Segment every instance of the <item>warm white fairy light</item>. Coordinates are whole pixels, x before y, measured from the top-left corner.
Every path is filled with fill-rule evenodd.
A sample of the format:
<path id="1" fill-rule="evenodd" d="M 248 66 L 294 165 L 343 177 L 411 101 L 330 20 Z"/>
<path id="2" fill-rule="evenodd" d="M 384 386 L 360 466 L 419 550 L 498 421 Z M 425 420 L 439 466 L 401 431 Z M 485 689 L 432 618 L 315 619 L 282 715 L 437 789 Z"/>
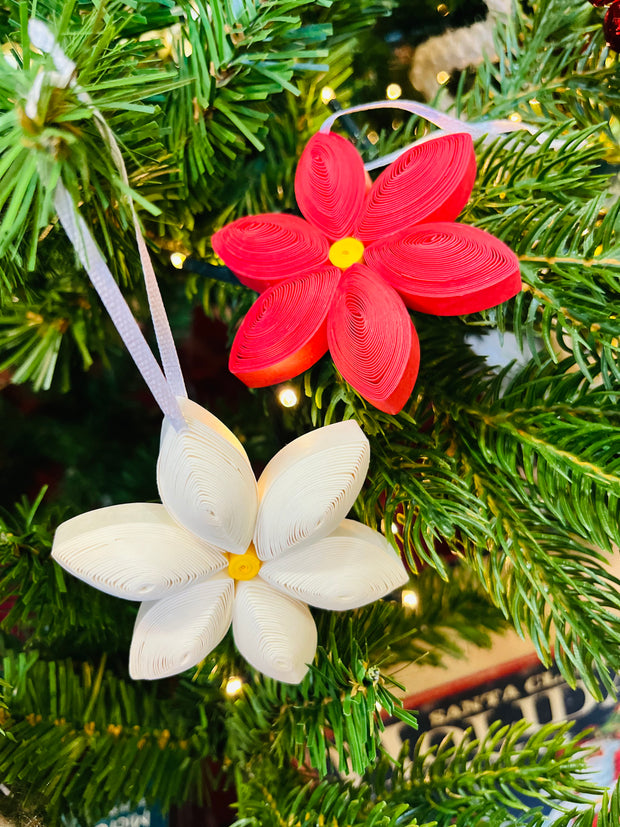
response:
<path id="1" fill-rule="evenodd" d="M 290 408 L 294 407 L 298 404 L 299 398 L 297 391 L 293 387 L 287 386 L 282 388 L 278 392 L 278 400 L 281 405 L 286 408 Z"/>
<path id="2" fill-rule="evenodd" d="M 239 694 L 243 687 L 243 682 L 241 678 L 237 676 L 231 676 L 228 680 L 225 687 L 225 691 L 228 696 L 233 697 Z"/>
<path id="3" fill-rule="evenodd" d="M 323 104 L 326 105 L 336 97 L 334 91 L 331 87 L 326 85 L 322 88 L 321 93 L 321 99 Z"/>
<path id="4" fill-rule="evenodd" d="M 386 89 L 386 97 L 390 100 L 396 100 L 401 97 L 402 93 L 402 87 L 397 83 L 390 83 Z"/>
<path id="5" fill-rule="evenodd" d="M 450 74 L 447 72 L 442 70 L 436 75 L 436 79 L 439 84 L 444 85 L 450 78 Z"/>
<path id="6" fill-rule="evenodd" d="M 406 589 L 401 592 L 401 599 L 402 605 L 407 608 L 414 609 L 418 607 L 419 603 L 419 598 L 417 593 L 412 590 Z"/>
<path id="7" fill-rule="evenodd" d="M 182 269 L 187 256 L 179 252 L 175 252 L 171 254 L 170 259 L 171 264 L 177 269 Z"/>

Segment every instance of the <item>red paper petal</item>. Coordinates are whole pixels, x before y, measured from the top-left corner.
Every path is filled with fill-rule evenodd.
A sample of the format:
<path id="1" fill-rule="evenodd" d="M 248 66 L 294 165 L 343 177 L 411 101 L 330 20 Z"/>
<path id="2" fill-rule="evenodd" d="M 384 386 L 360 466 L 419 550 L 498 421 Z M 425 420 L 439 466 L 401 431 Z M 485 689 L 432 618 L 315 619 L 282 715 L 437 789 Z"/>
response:
<path id="1" fill-rule="evenodd" d="M 265 291 L 256 301 L 247 314 L 238 331 L 232 346 L 228 369 L 250 387 L 261 387 L 279 383 L 298 375 L 310 367 L 327 352 L 326 320 L 328 311 L 342 273 L 336 268 L 326 268 L 281 283 Z"/>
<path id="2" fill-rule="evenodd" d="M 357 229 L 353 234 L 364 242 L 369 243 L 422 222 L 441 221 L 450 221 L 456 218 L 468 200 L 476 177 L 476 162 L 472 139 L 469 134 L 457 133 L 430 140 L 412 147 L 386 169 L 375 182 L 367 198 L 366 207 Z"/>
<path id="3" fill-rule="evenodd" d="M 410 397 L 418 372 L 420 356 L 418 337 L 403 302 L 395 291 L 365 265 L 354 265 L 346 271 L 342 278 L 328 316 L 327 337 L 330 351 L 335 364 L 345 380 L 376 408 L 390 414 L 398 413 Z"/>
<path id="4" fill-rule="evenodd" d="M 420 225 L 365 249 L 365 261 L 398 291 L 408 306 L 416 310 L 440 316 L 468 314 L 489 308 L 505 301 L 520 291 L 521 285 L 518 260 L 514 252 L 496 237 L 478 228 L 453 222 Z"/>
<path id="5" fill-rule="evenodd" d="M 315 269 L 327 262 L 330 243 L 318 230 L 300 218 L 285 214 L 272 213 L 238 219 L 215 233 L 212 239 L 213 250 L 239 278 L 242 283 L 259 292 L 278 283 L 287 277 L 296 276 Z"/>
<path id="6" fill-rule="evenodd" d="M 350 236 L 363 210 L 366 187 L 365 173 L 362 159 L 351 143 L 338 135 L 317 133 L 308 142 L 299 161 L 295 178 L 295 192 L 298 205 L 307 220 L 324 232 L 329 238 L 334 240 Z"/>

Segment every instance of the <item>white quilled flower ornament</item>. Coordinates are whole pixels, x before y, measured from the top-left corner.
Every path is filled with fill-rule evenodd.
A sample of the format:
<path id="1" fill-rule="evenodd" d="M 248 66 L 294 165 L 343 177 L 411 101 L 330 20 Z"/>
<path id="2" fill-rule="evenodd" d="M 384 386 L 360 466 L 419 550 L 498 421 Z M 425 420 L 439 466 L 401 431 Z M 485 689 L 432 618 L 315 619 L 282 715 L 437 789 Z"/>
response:
<path id="1" fill-rule="evenodd" d="M 163 504 L 138 503 L 113 506 L 80 515 L 62 524 L 57 530 L 51 555 L 64 569 L 98 589 L 118 597 L 142 601 L 136 621 L 129 656 L 129 672 L 134 679 L 166 678 L 195 666 L 222 641 L 231 623 L 236 646 L 248 663 L 267 676 L 286 683 L 301 682 L 315 653 L 318 633 L 307 604 L 324 609 L 349 611 L 382 597 L 407 582 L 407 574 L 399 558 L 382 535 L 367 526 L 345 518 L 364 483 L 369 463 L 369 442 L 355 421 L 345 421 L 315 430 L 288 444 L 270 461 L 257 483 L 245 451 L 233 433 L 211 414 L 189 399 L 178 399 L 187 427 L 177 431 L 164 419 L 157 472 L 158 486 Z"/>

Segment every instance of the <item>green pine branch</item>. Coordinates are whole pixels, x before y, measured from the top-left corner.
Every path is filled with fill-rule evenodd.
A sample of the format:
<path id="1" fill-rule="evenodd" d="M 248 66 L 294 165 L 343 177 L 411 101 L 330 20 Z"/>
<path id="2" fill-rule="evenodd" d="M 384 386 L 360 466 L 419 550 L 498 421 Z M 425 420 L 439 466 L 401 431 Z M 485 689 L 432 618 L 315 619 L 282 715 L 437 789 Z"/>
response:
<path id="1" fill-rule="evenodd" d="M 562 816 L 553 823 L 558 827 L 604 827 L 615 827 L 620 821 L 620 779 L 613 789 L 605 792 L 601 801 L 593 804 L 579 813 L 569 813 Z"/>
<path id="2" fill-rule="evenodd" d="M 60 816 L 72 814 L 89 823 L 106 815 L 121 799 L 136 803 L 143 797 L 150 801 L 157 800 L 165 810 L 175 803 L 193 798 L 200 802 L 204 794 L 203 759 L 220 751 L 223 735 L 215 710 L 225 702 L 219 685 L 203 686 L 202 698 L 185 697 L 182 689 L 170 697 L 162 683 L 142 684 L 118 678 L 107 669 L 105 656 L 97 666 L 87 662 L 75 664 L 71 661 L 45 662 L 35 653 L 6 652 L 2 667 L 8 687 L 3 694 L 10 711 L 4 714 L 3 725 L 12 737 L 0 740 L 0 771 L 8 787 L 16 786 L 23 796 L 23 805 L 44 803 L 47 822 L 51 827 L 60 823 Z"/>
<path id="3" fill-rule="evenodd" d="M 620 104 L 620 87 L 617 70 L 617 56 L 605 44 L 599 13 L 583 1 L 568 5 L 562 0 L 535 0 L 527 5 L 532 11 L 525 11 L 525 3 L 515 3 L 513 13 L 497 24 L 495 40 L 496 57 L 487 55 L 477 70 L 470 91 L 457 97 L 457 109 L 469 119 L 485 116 L 495 118 L 517 114 L 526 121 L 541 125 L 573 118 L 582 128 L 597 124 L 602 131 L 607 130 L 607 142 L 611 145 L 610 116 L 618 115 Z"/>
<path id="4" fill-rule="evenodd" d="M 486 312 L 482 319 L 514 332 L 524 347 L 526 342 L 535 358 L 541 346 L 556 361 L 564 354 L 572 355 L 583 374 L 591 382 L 598 372 L 606 386 L 612 388 L 620 378 L 619 324 L 614 310 L 620 298 L 620 250 L 617 235 L 620 204 L 606 192 L 610 177 L 601 171 L 602 145 L 593 140 L 592 130 L 579 131 L 554 149 L 554 143 L 562 133 L 559 128 L 548 135 L 498 139 L 487 149 L 481 147 L 479 173 L 475 192 L 463 215 L 464 221 L 474 223 L 501 237 L 518 255 L 526 288 L 514 300 Z M 479 323 L 475 316 L 470 322 Z"/>
<path id="5" fill-rule="evenodd" d="M 264 760 L 247 776 L 239 769 L 236 774 L 239 797 L 239 818 L 234 827 L 254 827 L 286 824 L 303 825 L 307 823 L 331 825 L 359 824 L 448 826 L 456 824 L 462 827 L 483 823 L 499 827 L 506 824 L 542 827 L 545 817 L 538 803 L 555 806 L 567 813 L 560 823 L 568 825 L 578 812 L 571 804 L 587 805 L 591 796 L 603 791 L 587 779 L 585 756 L 590 752 L 582 747 L 579 736 L 569 737 L 569 725 L 547 725 L 535 734 L 528 734 L 525 721 L 508 726 L 493 725 L 484 740 L 472 740 L 470 731 L 457 745 L 449 736 L 438 746 L 422 754 L 417 745 L 409 760 L 406 745 L 398 761 L 384 757 L 359 780 L 354 782 L 332 777 L 320 782 L 290 768 L 279 770 Z M 611 805 L 617 807 L 617 792 Z"/>
<path id="6" fill-rule="evenodd" d="M 458 573 L 450 584 L 443 583 L 434 571 L 426 570 L 414 583 L 420 600 L 414 611 L 394 602 L 380 601 L 350 613 L 320 612 L 317 617 L 319 648 L 310 672 L 300 686 L 283 685 L 255 675 L 242 698 L 235 703 L 228 725 L 229 741 L 227 752 L 240 764 L 252 766 L 257 757 L 267 755 L 279 766 L 287 765 L 291 753 L 302 764 L 308 756 L 311 765 L 324 777 L 331 762 L 342 771 L 363 772 L 374 760 L 380 748 L 380 736 L 384 726 L 379 711 L 401 718 L 415 728 L 415 717 L 403 709 L 393 690 L 402 688 L 393 669 L 397 664 L 417 660 L 438 666 L 446 653 L 456 658 L 463 655 L 461 644 L 466 641 L 483 647 L 490 644 L 489 632 L 504 629 L 502 617 L 491 605 L 466 571 Z M 477 621 L 474 625 L 468 618 L 475 605 Z"/>
<path id="7" fill-rule="evenodd" d="M 0 511 L 0 603 L 5 605 L 6 613 L 0 623 L 0 627 L 7 635 L 16 632 L 27 639 L 27 647 L 37 647 L 57 656 L 63 651 L 70 651 L 76 655 L 79 650 L 92 651 L 92 647 L 104 647 L 109 654 L 127 649 L 129 634 L 135 611 L 129 603 L 116 600 L 66 575 L 50 558 L 53 535 L 59 519 L 58 509 L 40 506 L 46 489 L 42 489 L 37 498 L 31 503 L 25 498 L 15 504 L 13 512 Z"/>
<path id="8" fill-rule="evenodd" d="M 392 418 L 374 414 L 375 433 L 371 433 L 372 461 L 368 484 L 358 504 L 360 516 L 373 526 L 383 519 L 388 536 L 394 524 L 401 527 L 408 562 L 414 572 L 422 559 L 446 578 L 452 576 L 439 549 L 443 546 L 457 556 L 464 556 L 495 603 L 522 633 L 530 636 L 545 663 L 553 657 L 569 683 L 580 674 L 591 692 L 600 697 L 599 679 L 610 688 L 609 671 L 619 669 L 617 611 L 620 607 L 620 583 L 609 569 L 609 552 L 618 539 L 618 435 L 620 431 L 615 393 L 602 388 L 590 388 L 569 358 L 558 366 L 550 361 L 538 367 L 534 360 L 506 385 L 505 372 L 497 376 L 463 344 L 464 326 L 456 320 L 430 324 L 419 318 L 423 362 L 418 385 L 423 388 L 410 410 Z M 324 408 L 314 407 L 318 417 L 352 415 L 366 427 L 370 416 L 367 405 L 339 381 L 332 370 L 322 371 L 326 384 L 315 392 Z"/>
<path id="9" fill-rule="evenodd" d="M 339 784 L 334 781 L 310 782 L 303 787 L 299 786 L 299 778 L 288 772 L 287 779 L 290 783 L 290 791 L 283 791 L 282 779 L 273 779 L 278 785 L 274 792 L 274 785 L 251 780 L 239 785 L 240 800 L 238 806 L 239 817 L 232 827 L 280 827 L 284 824 L 299 827 L 309 824 L 343 826 L 365 825 L 369 827 L 435 827 L 436 821 L 421 823 L 407 813 L 408 807 L 407 803 L 393 803 L 375 799 L 375 789 L 368 785 Z"/>
<path id="10" fill-rule="evenodd" d="M 88 224 L 98 229 L 98 239 L 107 252 L 114 273 L 128 280 L 129 274 L 114 254 L 119 245 L 114 242 L 132 226 L 123 200 L 130 194 L 144 209 L 159 212 L 137 189 L 129 190 L 125 187 L 93 121 L 93 108 L 81 101 L 75 88 L 60 89 L 46 80 L 53 67 L 51 59 L 32 50 L 25 24 L 32 9 L 25 1 L 19 5 L 24 14 L 14 22 L 10 40 L 15 44 L 12 61 L 0 62 L 0 256 L 3 263 L 2 299 L 6 291 L 23 282 L 25 274 L 35 268 L 40 234 L 46 235 L 54 218 L 52 199 L 55 182 L 61 177 L 77 203 L 84 202 L 82 209 Z M 125 151 L 130 177 L 139 170 L 138 186 L 149 185 L 166 156 L 153 118 L 159 107 L 151 101 L 180 85 L 175 73 L 162 68 L 157 59 L 158 40 L 135 41 L 122 39 L 123 22 L 128 18 L 118 3 L 110 2 L 105 16 L 103 7 L 92 8 L 85 14 L 77 14 L 74 2 L 54 5 L 56 13 L 49 22 L 69 57 L 76 60 L 80 88 L 91 96 L 94 106 L 103 112 Z M 35 113 L 27 105 L 28 96 L 37 77 L 44 78 Z"/>
<path id="11" fill-rule="evenodd" d="M 569 805 L 586 803 L 591 796 L 602 792 L 598 786 L 589 780 L 584 759 L 591 752 L 582 746 L 580 735 L 569 737 L 570 724 L 548 724 L 532 735 L 528 731 L 528 722 L 520 721 L 511 725 L 493 724 L 484 739 L 473 739 L 470 731 L 457 744 L 449 735 L 437 746 L 424 753 L 420 750 L 421 740 L 417 743 L 408 764 L 396 768 L 389 797 L 393 801 L 407 801 L 410 806 L 410 813 L 422 820 L 431 816 L 437 819 L 438 827 L 455 823 L 462 826 L 478 823 L 478 819 L 495 818 L 497 824 L 508 823 L 540 825 L 544 822 L 538 804 L 551 805 L 562 811 L 575 811 Z"/>

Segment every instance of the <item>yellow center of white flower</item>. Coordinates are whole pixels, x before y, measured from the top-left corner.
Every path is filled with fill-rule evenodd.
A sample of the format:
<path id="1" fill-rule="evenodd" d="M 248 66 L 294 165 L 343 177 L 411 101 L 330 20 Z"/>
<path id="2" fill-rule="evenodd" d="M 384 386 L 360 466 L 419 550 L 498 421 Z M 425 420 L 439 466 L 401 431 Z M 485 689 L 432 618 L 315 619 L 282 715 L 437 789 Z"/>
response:
<path id="1" fill-rule="evenodd" d="M 329 252 L 329 260 L 335 266 L 343 270 L 363 260 L 364 244 L 356 238 L 352 237 L 347 237 L 337 241 L 331 245 Z"/>
<path id="2" fill-rule="evenodd" d="M 262 564 L 258 557 L 253 543 L 251 543 L 247 551 L 241 555 L 231 553 L 227 555 L 229 561 L 228 568 L 228 573 L 230 577 L 236 580 L 249 580 L 254 578 L 258 573 Z"/>

